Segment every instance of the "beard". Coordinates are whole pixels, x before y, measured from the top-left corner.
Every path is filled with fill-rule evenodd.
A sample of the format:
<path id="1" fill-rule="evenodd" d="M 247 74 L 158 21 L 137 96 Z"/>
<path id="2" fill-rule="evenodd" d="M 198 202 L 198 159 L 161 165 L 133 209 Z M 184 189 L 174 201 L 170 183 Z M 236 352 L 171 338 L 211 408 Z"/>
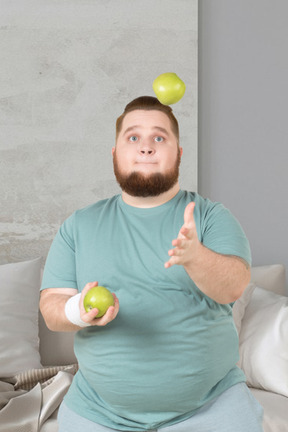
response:
<path id="1" fill-rule="evenodd" d="M 123 191 L 132 196 L 145 198 L 158 196 L 163 193 L 169 190 L 177 183 L 179 176 L 179 170 L 181 158 L 180 151 L 178 148 L 177 158 L 173 167 L 165 173 L 154 173 L 146 175 L 140 172 L 135 171 L 129 174 L 123 173 L 119 167 L 117 157 L 117 149 L 114 154 L 113 159 L 114 173 L 117 181 Z"/>

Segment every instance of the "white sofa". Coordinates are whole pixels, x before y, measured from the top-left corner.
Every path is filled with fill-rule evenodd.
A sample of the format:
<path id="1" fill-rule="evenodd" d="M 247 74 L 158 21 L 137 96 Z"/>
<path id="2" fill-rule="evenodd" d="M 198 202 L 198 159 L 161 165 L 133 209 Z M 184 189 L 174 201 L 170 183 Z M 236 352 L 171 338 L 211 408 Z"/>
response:
<path id="1" fill-rule="evenodd" d="M 39 290 L 41 275 L 41 258 L 19 263 L 0 265 L 0 344 L 1 348 L 0 363 L 0 431 L 11 432 L 22 429 L 31 432 L 57 432 L 57 415 L 58 407 L 70 385 L 77 368 L 77 363 L 73 350 L 73 334 L 65 333 L 54 333 L 48 330 L 38 310 Z M 264 432 L 288 432 L 288 299 L 285 284 L 285 268 L 281 265 L 253 267 L 251 281 L 240 300 L 236 301 L 233 310 L 234 320 L 239 336 L 240 359 L 239 364 L 246 374 L 247 382 L 255 396 L 264 408 Z"/>

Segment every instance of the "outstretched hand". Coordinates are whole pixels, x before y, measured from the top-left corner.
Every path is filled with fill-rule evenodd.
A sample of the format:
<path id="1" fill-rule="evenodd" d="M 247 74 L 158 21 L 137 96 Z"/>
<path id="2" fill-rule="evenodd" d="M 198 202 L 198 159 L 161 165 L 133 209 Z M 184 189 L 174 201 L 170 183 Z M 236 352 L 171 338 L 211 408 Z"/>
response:
<path id="1" fill-rule="evenodd" d="M 177 238 L 172 241 L 174 248 L 169 250 L 167 254 L 171 257 L 165 264 L 165 268 L 168 268 L 174 265 L 180 265 L 187 266 L 193 259 L 193 258 L 197 253 L 198 249 L 201 244 L 198 238 L 196 227 L 194 219 L 194 213 L 195 203 L 191 201 L 186 207 L 184 213 L 184 223 L 180 230 Z"/>

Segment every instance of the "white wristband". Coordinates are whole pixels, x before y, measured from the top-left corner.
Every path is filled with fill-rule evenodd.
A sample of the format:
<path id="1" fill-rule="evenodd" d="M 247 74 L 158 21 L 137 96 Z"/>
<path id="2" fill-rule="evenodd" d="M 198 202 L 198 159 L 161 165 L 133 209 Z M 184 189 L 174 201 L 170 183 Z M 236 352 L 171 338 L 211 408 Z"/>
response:
<path id="1" fill-rule="evenodd" d="M 91 326 L 91 324 L 85 322 L 81 319 L 80 314 L 80 310 L 79 303 L 81 295 L 81 293 L 78 293 L 78 294 L 69 298 L 65 305 L 65 313 L 67 318 L 71 323 L 83 328 L 86 327 Z"/>

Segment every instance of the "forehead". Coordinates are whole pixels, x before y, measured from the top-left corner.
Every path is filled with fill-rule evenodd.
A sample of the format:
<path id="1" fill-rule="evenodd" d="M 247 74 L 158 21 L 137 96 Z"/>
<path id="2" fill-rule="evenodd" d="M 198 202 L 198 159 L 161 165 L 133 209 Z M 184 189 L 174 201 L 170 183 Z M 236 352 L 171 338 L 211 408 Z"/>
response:
<path id="1" fill-rule="evenodd" d="M 171 123 L 169 117 L 164 113 L 160 111 L 156 110 L 135 110 L 126 114 L 123 120 L 121 133 L 125 133 L 126 130 L 134 127 L 137 128 L 163 128 L 167 130 L 167 132 L 172 133 Z"/>

